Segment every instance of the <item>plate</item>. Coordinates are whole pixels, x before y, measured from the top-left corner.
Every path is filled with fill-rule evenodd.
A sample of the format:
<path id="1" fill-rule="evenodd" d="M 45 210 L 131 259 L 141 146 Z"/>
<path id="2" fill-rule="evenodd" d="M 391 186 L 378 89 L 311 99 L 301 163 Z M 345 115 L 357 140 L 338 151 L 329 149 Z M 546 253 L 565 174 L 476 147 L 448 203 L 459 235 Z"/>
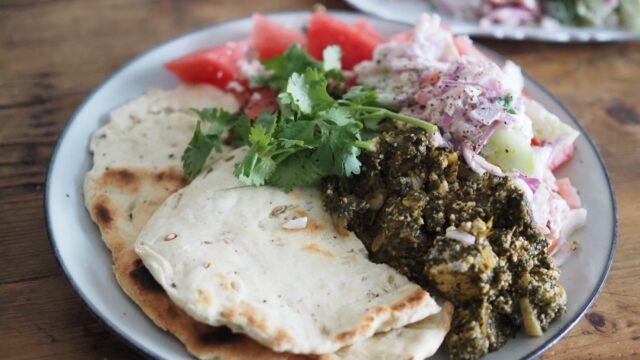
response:
<path id="1" fill-rule="evenodd" d="M 590 27 L 579 27 L 563 25 L 552 28 L 545 28 L 538 26 L 532 26 L 512 27 L 495 25 L 489 28 L 483 27 L 476 22 L 467 21 L 443 17 L 445 22 L 449 25 L 452 31 L 457 34 L 464 34 L 476 37 L 515 40 L 530 40 L 556 42 L 600 42 L 619 41 L 640 40 L 640 35 L 625 30 Z M 345 0 L 352 6 L 366 13 L 385 19 L 413 25 L 421 13 L 434 11 L 425 0 Z"/>
<path id="2" fill-rule="evenodd" d="M 71 284 L 92 311 L 112 329 L 134 347 L 155 358 L 174 359 L 190 359 L 189 355 L 178 340 L 156 327 L 120 289 L 111 270 L 112 262 L 110 253 L 105 246 L 83 203 L 83 181 L 92 161 L 88 148 L 91 134 L 104 123 L 111 110 L 144 93 L 151 87 L 173 88 L 178 85 L 177 80 L 164 69 L 163 64 L 181 55 L 229 41 L 245 38 L 250 30 L 252 21 L 249 17 L 214 25 L 171 40 L 141 55 L 122 68 L 94 91 L 84 102 L 69 121 L 54 151 L 47 179 L 45 203 L 49 233 L 54 252 Z M 526 76 L 526 90 L 530 96 L 539 101 L 563 120 L 582 131 L 576 144 L 577 152 L 575 159 L 562 170 L 562 176 L 569 176 L 581 193 L 585 207 L 590 211 L 587 225 L 574 235 L 582 244 L 581 249 L 564 264 L 562 280 L 569 298 L 567 314 L 553 324 L 543 337 L 533 339 L 520 335 L 498 352 L 490 355 L 485 359 L 516 358 L 534 358 L 555 344 L 580 318 L 594 301 L 603 285 L 612 264 L 617 240 L 617 212 L 612 185 L 601 155 L 585 130 L 570 112 L 550 93 L 530 77 Z M 267 15 L 280 22 L 295 27 L 301 26 L 311 17 L 309 12 L 293 12 Z M 371 19 L 375 27 L 387 35 L 407 30 L 406 25 L 379 19 Z M 356 21 L 362 14 L 335 11 L 334 15 L 348 22 Z M 434 359 L 447 359 L 446 354 L 441 350 Z M 497 61 L 505 60 L 492 53 Z"/>

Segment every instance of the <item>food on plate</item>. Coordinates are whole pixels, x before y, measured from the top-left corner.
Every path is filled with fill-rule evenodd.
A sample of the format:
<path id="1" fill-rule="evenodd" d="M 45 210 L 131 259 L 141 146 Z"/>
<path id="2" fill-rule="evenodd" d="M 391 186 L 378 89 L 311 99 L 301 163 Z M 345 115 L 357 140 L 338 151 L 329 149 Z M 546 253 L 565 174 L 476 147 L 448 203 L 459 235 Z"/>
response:
<path id="1" fill-rule="evenodd" d="M 554 172 L 572 159 L 577 132 L 522 92 L 523 82 L 519 67 L 509 62 L 501 68 L 476 50 L 468 37 L 455 37 L 441 26 L 438 16 L 423 15 L 414 30 L 385 39 L 366 19 L 349 25 L 321 11 L 312 15 L 306 34 L 256 14 L 250 37 L 189 54 L 168 63 L 166 68 L 187 84 L 170 91 L 156 89 L 116 110 L 90 141 L 95 163 L 85 178 L 85 203 L 113 255 L 116 278 L 125 291 L 158 326 L 177 336 L 197 358 L 328 359 L 427 358 L 446 340 L 451 359 L 475 359 L 498 349 L 520 329 L 536 337 L 564 312 L 567 299 L 559 280 L 559 266 L 577 247 L 568 237 L 585 222 L 586 212 L 569 178 L 556 179 Z"/>
<path id="2" fill-rule="evenodd" d="M 134 250 L 134 243 L 142 228 L 153 214 L 171 194 L 187 185 L 190 181 L 182 175 L 179 154 L 187 145 L 196 125 L 197 117 L 190 109 L 196 107 L 221 107 L 233 112 L 239 107 L 235 98 L 211 86 L 198 85 L 183 87 L 170 91 L 156 89 L 112 112 L 109 121 L 93 135 L 91 146 L 95 164 L 85 178 L 85 201 L 93 219 L 99 226 L 103 238 L 113 255 L 116 278 L 124 290 L 158 326 L 178 337 L 197 358 L 208 358 L 219 356 L 226 358 L 296 359 L 305 357 L 284 353 L 276 353 L 245 336 L 232 333 L 228 328 L 210 326 L 197 321 L 176 305 L 149 272 Z M 326 359 L 370 359 L 372 354 L 383 354 L 388 358 L 425 357 L 435 352 L 447 332 L 451 317 L 451 304 L 443 303 L 440 312 L 437 305 L 429 301 L 429 311 L 438 312 L 408 326 L 376 335 L 352 347 L 346 347 Z M 213 152 L 207 163 L 215 163 L 221 156 Z M 398 284 L 403 276 L 397 275 Z M 388 346 L 392 341 L 396 346 Z"/>
<path id="3" fill-rule="evenodd" d="M 640 33 L 640 1 L 636 0 L 510 0 L 506 1 L 498 0 L 427 0 L 433 7 L 445 15 L 466 20 L 479 21 L 482 26 L 488 27 L 494 24 L 510 26 L 517 26 L 541 24 L 548 27 L 558 23 L 578 26 L 621 27 Z"/>
<path id="4" fill-rule="evenodd" d="M 435 289 L 457 307 L 447 344 L 451 358 L 477 358 L 500 347 L 518 332 L 523 324 L 527 335 L 536 336 L 565 311 L 566 295 L 558 281 L 560 273 L 547 251 L 548 240 L 537 230 L 523 193 L 509 177 L 499 177 L 488 174 L 479 177 L 453 150 L 436 147 L 432 136 L 423 131 L 411 129 L 389 129 L 381 136 L 376 152 L 366 152 L 360 158 L 363 164 L 360 174 L 347 179 L 334 177 L 325 180 L 324 193 L 327 208 L 337 223 L 355 232 L 364 243 L 374 261 L 388 264 L 424 286 Z"/>
<path id="5" fill-rule="evenodd" d="M 245 187 L 234 175 L 234 168 L 245 158 L 248 148 L 242 147 L 228 153 L 188 186 L 171 196 L 155 213 L 141 232 L 136 242 L 136 251 L 146 266 L 176 304 L 198 321 L 215 326 L 227 326 L 236 332 L 244 333 L 273 350 L 307 354 L 330 353 L 379 333 L 414 323 L 438 312 L 440 308 L 427 292 L 389 267 L 369 262 L 364 245 L 350 232 L 341 237 L 331 224 L 330 216 L 324 211 L 319 189 L 300 189 L 287 193 L 272 187 Z"/>

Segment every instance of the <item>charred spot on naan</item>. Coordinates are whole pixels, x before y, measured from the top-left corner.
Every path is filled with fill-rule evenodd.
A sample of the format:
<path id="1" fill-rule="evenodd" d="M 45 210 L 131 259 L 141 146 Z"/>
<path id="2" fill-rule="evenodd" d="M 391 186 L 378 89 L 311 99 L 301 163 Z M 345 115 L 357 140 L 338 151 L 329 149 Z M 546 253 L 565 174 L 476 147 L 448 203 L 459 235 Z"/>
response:
<path id="1" fill-rule="evenodd" d="M 115 206 L 109 197 L 105 196 L 100 196 L 93 202 L 92 209 L 92 214 L 95 221 L 97 222 L 101 229 L 106 230 L 112 227 L 114 220 L 116 216 L 116 211 Z"/>
<path id="2" fill-rule="evenodd" d="M 405 311 L 408 309 L 416 308 L 423 304 L 428 299 L 430 295 L 426 291 L 422 290 L 417 290 L 404 300 L 393 305 L 391 308 L 394 311 Z"/>
<path id="3" fill-rule="evenodd" d="M 331 252 L 321 247 L 319 244 L 314 243 L 308 245 L 303 248 L 304 251 L 313 253 L 317 254 L 331 258 L 335 258 L 335 255 Z"/>
<path id="4" fill-rule="evenodd" d="M 162 171 L 155 173 L 154 178 L 157 182 L 164 184 L 168 183 L 177 185 L 174 191 L 186 186 L 191 182 L 185 177 L 181 169 L 173 168 L 169 168 Z"/>
<path id="5" fill-rule="evenodd" d="M 141 264 L 134 268 L 129 274 L 131 277 L 140 288 L 148 291 L 157 292 L 164 292 L 162 287 L 153 277 L 149 271 L 142 263 L 140 259 L 135 262 Z"/>
<path id="6" fill-rule="evenodd" d="M 228 344 L 242 341 L 246 339 L 244 335 L 232 332 L 229 328 L 225 327 L 215 327 L 207 325 L 201 323 L 197 323 L 198 342 L 203 345 L 217 345 Z"/>
<path id="7" fill-rule="evenodd" d="M 429 295 L 426 291 L 419 289 L 412 293 L 403 300 L 389 307 L 385 306 L 381 306 L 374 309 L 371 313 L 366 316 L 360 325 L 353 330 L 342 332 L 336 335 L 337 340 L 344 343 L 348 343 L 361 334 L 368 332 L 373 325 L 375 321 L 389 311 L 396 312 L 404 312 L 410 309 L 417 308 L 429 299 Z"/>
<path id="8" fill-rule="evenodd" d="M 281 329 L 282 330 L 279 330 L 273 342 L 272 347 L 275 349 L 281 349 L 282 347 L 291 343 L 294 341 L 292 337 L 285 331 Z"/>
<path id="9" fill-rule="evenodd" d="M 141 182 L 139 174 L 139 170 L 123 168 L 107 168 L 103 175 L 100 178 L 98 185 L 101 187 L 116 188 L 128 192 L 138 192 Z"/>
<path id="10" fill-rule="evenodd" d="M 368 332 L 370 330 L 377 318 L 390 311 L 389 307 L 381 306 L 374 309 L 373 312 L 366 316 L 362 322 L 359 326 L 352 330 L 339 333 L 336 337 L 337 340 L 344 343 L 348 343 L 352 342 L 354 338 L 358 337 L 360 334 Z"/>

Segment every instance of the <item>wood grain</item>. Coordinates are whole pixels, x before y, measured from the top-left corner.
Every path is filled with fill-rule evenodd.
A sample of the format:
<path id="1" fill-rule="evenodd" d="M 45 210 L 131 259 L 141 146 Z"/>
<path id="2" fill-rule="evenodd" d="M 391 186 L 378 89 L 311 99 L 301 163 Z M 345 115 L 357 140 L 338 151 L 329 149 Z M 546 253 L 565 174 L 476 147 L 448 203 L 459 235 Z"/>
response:
<path id="1" fill-rule="evenodd" d="M 202 1 L 58 0 L 0 0 L 0 357 L 7 359 L 135 359 L 139 356 L 90 314 L 64 277 L 52 253 L 46 231 L 43 207 L 43 189 L 49 160 L 60 132 L 81 101 L 113 72 L 133 57 L 163 41 L 216 22 L 260 12 L 309 9 L 315 1 L 299 0 L 262 1 L 234 0 Z M 576 45 L 557 45 L 537 43 L 482 42 L 490 47 L 513 59 L 564 101 L 585 125 L 602 151 L 616 187 L 620 213 L 620 235 L 618 252 L 612 273 L 600 297 L 588 314 L 569 335 L 545 355 L 545 359 L 583 359 L 640 358 L 640 292 L 637 279 L 640 274 L 640 135 L 640 43 Z M 342 1 L 325 1 L 328 8 L 348 8 Z"/>

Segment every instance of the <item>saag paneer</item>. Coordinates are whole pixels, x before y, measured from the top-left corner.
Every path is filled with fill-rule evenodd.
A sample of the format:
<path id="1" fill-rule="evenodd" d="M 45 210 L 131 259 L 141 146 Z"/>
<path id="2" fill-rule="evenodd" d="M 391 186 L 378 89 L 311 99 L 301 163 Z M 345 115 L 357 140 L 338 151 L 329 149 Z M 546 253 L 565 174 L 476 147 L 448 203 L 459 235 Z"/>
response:
<path id="1" fill-rule="evenodd" d="M 566 297 L 564 289 L 559 283 L 560 272 L 547 252 L 548 240 L 537 230 L 523 193 L 509 177 L 500 177 L 487 174 L 480 176 L 471 170 L 455 151 L 436 146 L 433 135 L 417 128 L 399 128 L 392 124 L 386 124 L 387 128 L 378 139 L 377 150 L 365 152 L 358 158 L 362 161 L 361 174 L 347 178 L 329 177 L 322 183 L 325 205 L 339 229 L 354 231 L 366 246 L 373 261 L 388 264 L 418 283 L 436 292 L 456 305 L 452 328 L 447 340 L 450 357 L 454 359 L 476 359 L 499 348 L 522 328 L 529 336 L 540 336 L 550 323 L 565 312 Z"/>

